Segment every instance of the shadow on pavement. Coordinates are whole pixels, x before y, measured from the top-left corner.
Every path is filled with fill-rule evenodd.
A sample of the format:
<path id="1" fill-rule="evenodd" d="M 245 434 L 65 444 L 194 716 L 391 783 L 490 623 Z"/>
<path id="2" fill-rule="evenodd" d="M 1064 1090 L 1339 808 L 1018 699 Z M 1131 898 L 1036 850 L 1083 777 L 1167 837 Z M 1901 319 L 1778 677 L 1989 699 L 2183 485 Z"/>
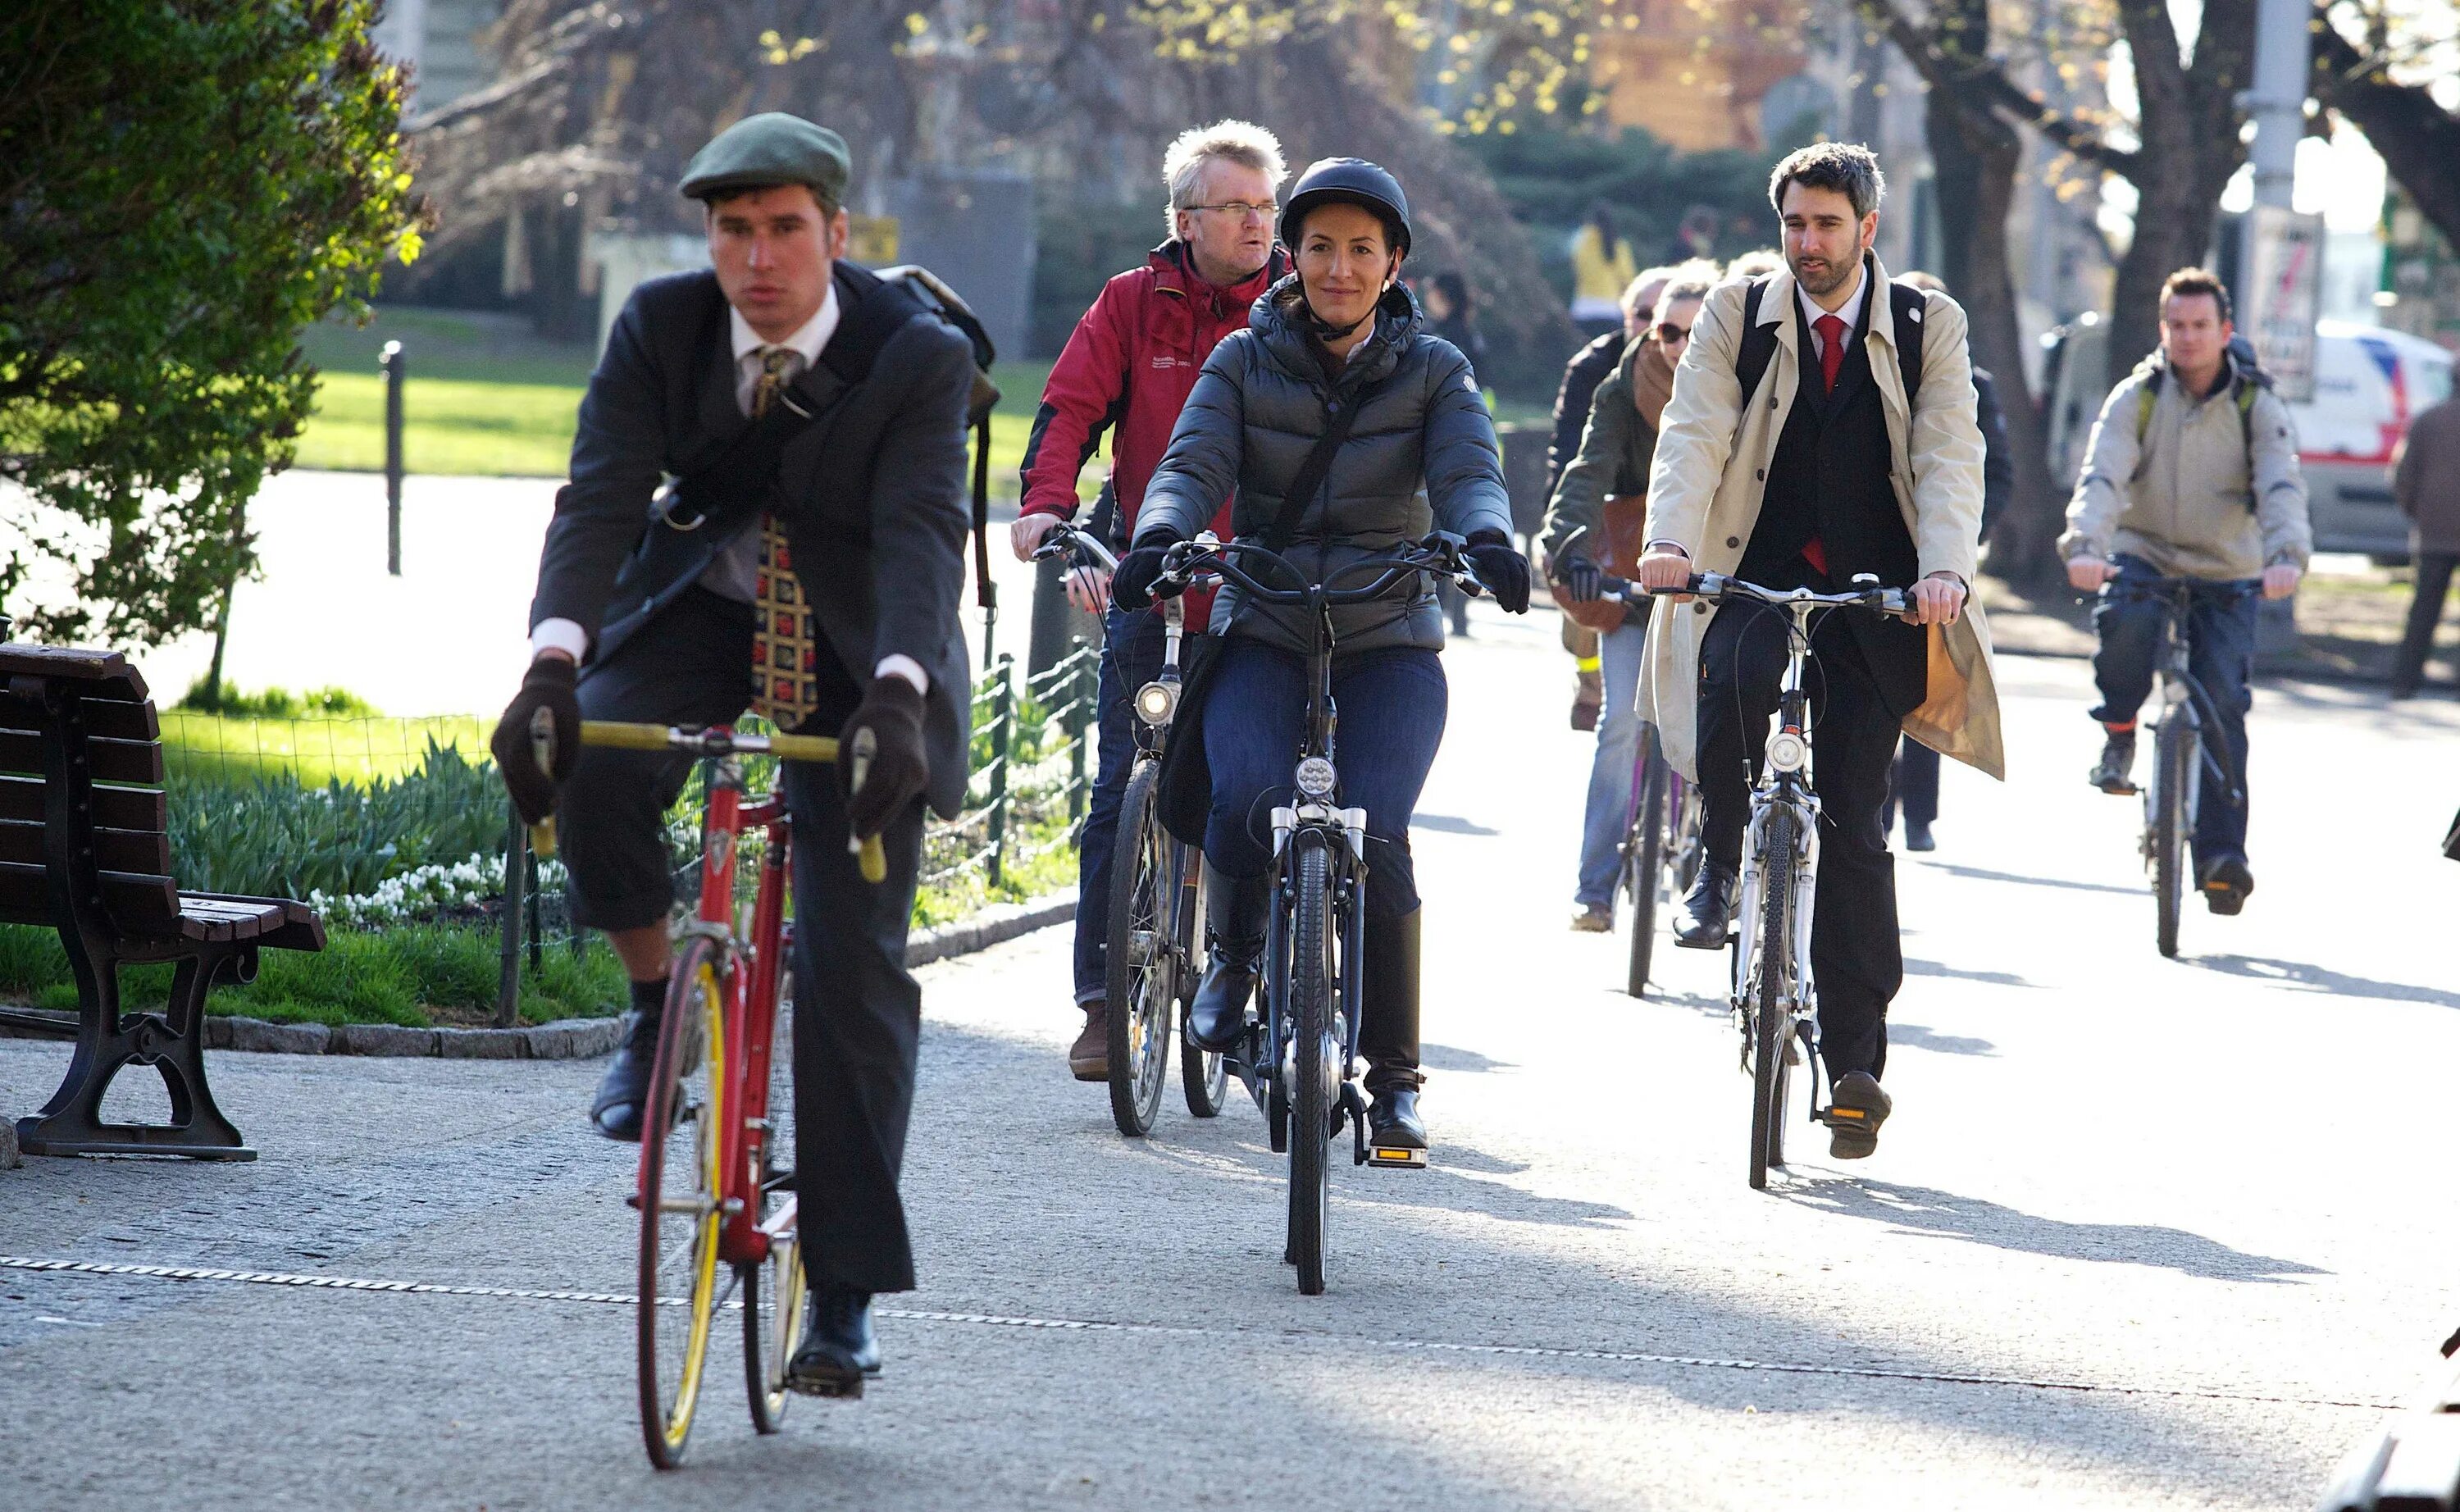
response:
<path id="1" fill-rule="evenodd" d="M 1928 862 L 1921 863 L 1929 868 L 1965 879 L 2115 894 L 2132 897 L 2145 895 L 2146 888 L 2016 874 L 1949 862 Z"/>
<path id="2" fill-rule="evenodd" d="M 1923 1026 L 1891 1019 L 1887 1027 L 1887 1038 L 1889 1046 L 1919 1049 L 1943 1054 L 1990 1056 L 1997 1054 L 1995 1043 L 1980 1037 L 1940 1034 Z"/>
<path id="3" fill-rule="evenodd" d="M 1985 985 L 2032 989 L 2035 985 L 2014 974 L 2002 971 L 1970 969 L 1951 967 L 1941 963 L 1907 958 L 1903 963 L 1905 975 L 1942 978 L 1980 983 Z"/>
<path id="4" fill-rule="evenodd" d="M 2300 1276 L 2330 1273 L 2298 1262 L 2247 1253 L 2184 1230 L 2155 1225 L 2082 1224 L 2027 1214 L 2000 1204 L 1931 1189 L 1861 1180 L 1814 1178 L 1782 1192 L 1788 1200 L 1889 1225 L 1901 1231 L 1929 1234 L 2057 1258 L 2158 1267 L 2207 1279 L 2246 1282 L 2278 1282 Z"/>
<path id="5" fill-rule="evenodd" d="M 1478 824 L 1469 820 L 1453 816 L 1419 813 L 1411 817 L 1410 827 L 1436 832 L 1479 837 L 1493 837 L 1500 834 L 1501 830 Z"/>
<path id="6" fill-rule="evenodd" d="M 1515 1063 L 1498 1061 L 1474 1051 L 1430 1043 L 1422 1045 L 1420 1062 L 1423 1070 L 1436 1072 L 1481 1074 L 1501 1070 L 1518 1070 Z"/>
<path id="7" fill-rule="evenodd" d="M 2415 1002 L 2449 1008 L 2460 1008 L 2460 992 L 2361 977 L 2304 963 L 2232 955 L 2189 957 L 2191 964 L 2226 974 L 2262 981 L 2309 991 L 2404 1002 Z"/>

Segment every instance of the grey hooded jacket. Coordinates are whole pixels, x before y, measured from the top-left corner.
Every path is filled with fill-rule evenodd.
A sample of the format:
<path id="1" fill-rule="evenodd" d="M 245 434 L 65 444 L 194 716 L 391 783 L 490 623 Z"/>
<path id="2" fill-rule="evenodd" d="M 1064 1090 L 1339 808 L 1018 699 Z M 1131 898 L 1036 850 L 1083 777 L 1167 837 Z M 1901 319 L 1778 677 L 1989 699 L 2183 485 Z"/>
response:
<path id="1" fill-rule="evenodd" d="M 1442 528 L 1465 537 L 1485 529 L 1511 534 L 1510 510 L 1494 427 L 1467 360 L 1455 347 L 1426 332 L 1415 302 L 1397 285 L 1381 301 L 1372 334 L 1353 351 L 1335 386 L 1325 373 L 1302 309 L 1299 278 L 1291 274 L 1254 305 L 1248 329 L 1224 337 L 1205 363 L 1142 502 L 1136 544 L 1190 538 L 1209 523 L 1222 498 L 1236 490 L 1232 528 L 1240 542 L 1259 542 L 1282 508 L 1283 494 L 1326 425 L 1326 398 L 1363 396 L 1352 430 L 1332 461 L 1323 491 L 1302 512 L 1283 556 L 1313 580 Z M 1396 647 L 1441 648 L 1443 616 L 1430 582 L 1404 583 L 1389 601 L 1336 608 L 1333 630 L 1339 654 Z M 1297 611 L 1249 603 L 1226 586 L 1215 603 L 1211 629 L 1304 651 L 1312 637 Z M 1354 573 L 1335 586 L 1364 586 L 1368 576 Z"/>

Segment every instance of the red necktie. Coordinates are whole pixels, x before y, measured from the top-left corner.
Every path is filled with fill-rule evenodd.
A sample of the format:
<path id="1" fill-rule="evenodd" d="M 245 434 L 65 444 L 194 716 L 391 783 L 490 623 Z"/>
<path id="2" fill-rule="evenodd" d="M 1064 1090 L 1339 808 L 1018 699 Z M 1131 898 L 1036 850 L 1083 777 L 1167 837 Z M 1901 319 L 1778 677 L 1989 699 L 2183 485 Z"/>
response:
<path id="1" fill-rule="evenodd" d="M 1832 312 L 1819 317 L 1813 324 L 1821 344 L 1819 355 L 1825 392 L 1832 394 L 1840 371 L 1844 353 L 1845 325 L 1841 318 Z"/>
<path id="2" fill-rule="evenodd" d="M 1834 313 L 1825 313 L 1813 324 L 1820 341 L 1819 358 L 1825 393 L 1832 394 L 1840 371 L 1844 355 L 1845 322 Z M 1822 541 L 1814 534 L 1802 549 L 1803 558 L 1823 577 L 1828 573 L 1828 564 Z"/>

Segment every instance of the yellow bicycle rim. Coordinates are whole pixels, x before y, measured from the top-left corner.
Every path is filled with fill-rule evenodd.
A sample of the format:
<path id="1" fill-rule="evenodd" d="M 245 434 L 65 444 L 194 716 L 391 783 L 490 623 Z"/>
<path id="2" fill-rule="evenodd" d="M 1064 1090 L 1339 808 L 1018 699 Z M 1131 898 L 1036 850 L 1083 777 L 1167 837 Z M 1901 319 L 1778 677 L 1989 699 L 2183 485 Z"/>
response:
<path id="1" fill-rule="evenodd" d="M 701 1194 L 709 1200 L 709 1208 L 700 1216 L 694 1248 L 689 1331 L 675 1400 L 662 1428 L 668 1447 L 679 1452 L 690 1429 L 701 1386 L 715 1302 L 720 1230 L 724 1216 L 718 1205 L 724 1185 L 721 1166 L 727 1062 L 722 998 L 714 970 L 704 965 L 696 982 L 704 1018 L 705 1060 L 710 1087 L 708 1106 L 697 1126 Z"/>

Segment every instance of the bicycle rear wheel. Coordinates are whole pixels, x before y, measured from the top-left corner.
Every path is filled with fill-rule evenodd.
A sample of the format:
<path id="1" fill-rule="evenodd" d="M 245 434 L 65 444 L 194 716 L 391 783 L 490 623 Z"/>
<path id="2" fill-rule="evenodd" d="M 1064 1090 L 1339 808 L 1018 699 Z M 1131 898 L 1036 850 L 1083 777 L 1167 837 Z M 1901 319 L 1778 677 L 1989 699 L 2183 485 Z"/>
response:
<path id="1" fill-rule="evenodd" d="M 1666 864 L 1668 829 L 1666 766 L 1654 748 L 1654 731 L 1646 733 L 1649 748 L 1633 820 L 1633 834 L 1626 843 L 1632 856 L 1632 871 L 1627 995 L 1644 998 L 1653 956 L 1656 913 L 1661 877 Z"/>
<path id="2" fill-rule="evenodd" d="M 785 1382 L 786 1367 L 802 1339 L 807 1287 L 797 1231 L 774 1232 L 767 1260 L 740 1267 L 744 1325 L 744 1359 L 752 1419 L 757 1433 L 778 1432 L 791 1395 Z M 779 1214 L 795 1201 L 793 1161 L 795 1136 L 792 1093 L 792 975 L 778 1002 L 772 1044 L 767 1122 L 759 1170 L 759 1221 L 774 1229 Z"/>
<path id="3" fill-rule="evenodd" d="M 1761 867 L 1762 913 L 1756 944 L 1757 971 L 1746 979 L 1752 982 L 1753 1096 L 1749 1177 L 1752 1190 L 1765 1189 L 1770 1166 L 1783 1164 L 1783 1124 L 1786 1091 L 1786 1009 L 1795 974 L 1792 915 L 1795 862 L 1794 842 L 1795 814 L 1788 807 L 1776 807 L 1770 813 Z"/>
<path id="4" fill-rule="evenodd" d="M 681 1464 L 699 1398 L 718 1286 L 718 1252 L 724 1174 L 721 1161 L 726 1058 L 724 1010 L 730 963 L 712 941 L 696 937 L 687 944 L 671 971 L 644 1120 L 638 1189 L 641 1226 L 638 1258 L 637 1349 L 639 1404 L 646 1447 L 652 1462 L 663 1470 Z"/>
<path id="5" fill-rule="evenodd" d="M 2152 886 L 2156 902 L 2156 945 L 2163 957 L 2176 957 L 2179 926 L 2186 886 L 2186 797 L 2192 766 L 2199 757 L 2196 735 L 2181 713 L 2174 712 L 2156 726 L 2153 785 L 2147 797 Z"/>
<path id="6" fill-rule="evenodd" d="M 1304 1295 L 1321 1295 L 1326 1285 L 1325 1232 L 1328 1200 L 1330 1118 L 1336 1097 L 1337 1061 L 1341 1052 L 1332 1028 L 1333 963 L 1327 855 L 1321 842 L 1304 843 L 1298 858 L 1289 979 L 1293 1041 L 1289 1152 L 1287 1253 L 1299 1273 L 1299 1288 Z"/>
<path id="7" fill-rule="evenodd" d="M 1108 972 L 1109 1094 L 1115 1125 L 1123 1135 L 1138 1139 L 1148 1134 L 1157 1114 L 1165 1079 L 1177 984 L 1169 924 L 1177 878 L 1171 866 L 1175 850 L 1154 809 L 1160 765 L 1146 759 L 1138 763 L 1124 791 L 1113 851 L 1107 949 Z"/>

